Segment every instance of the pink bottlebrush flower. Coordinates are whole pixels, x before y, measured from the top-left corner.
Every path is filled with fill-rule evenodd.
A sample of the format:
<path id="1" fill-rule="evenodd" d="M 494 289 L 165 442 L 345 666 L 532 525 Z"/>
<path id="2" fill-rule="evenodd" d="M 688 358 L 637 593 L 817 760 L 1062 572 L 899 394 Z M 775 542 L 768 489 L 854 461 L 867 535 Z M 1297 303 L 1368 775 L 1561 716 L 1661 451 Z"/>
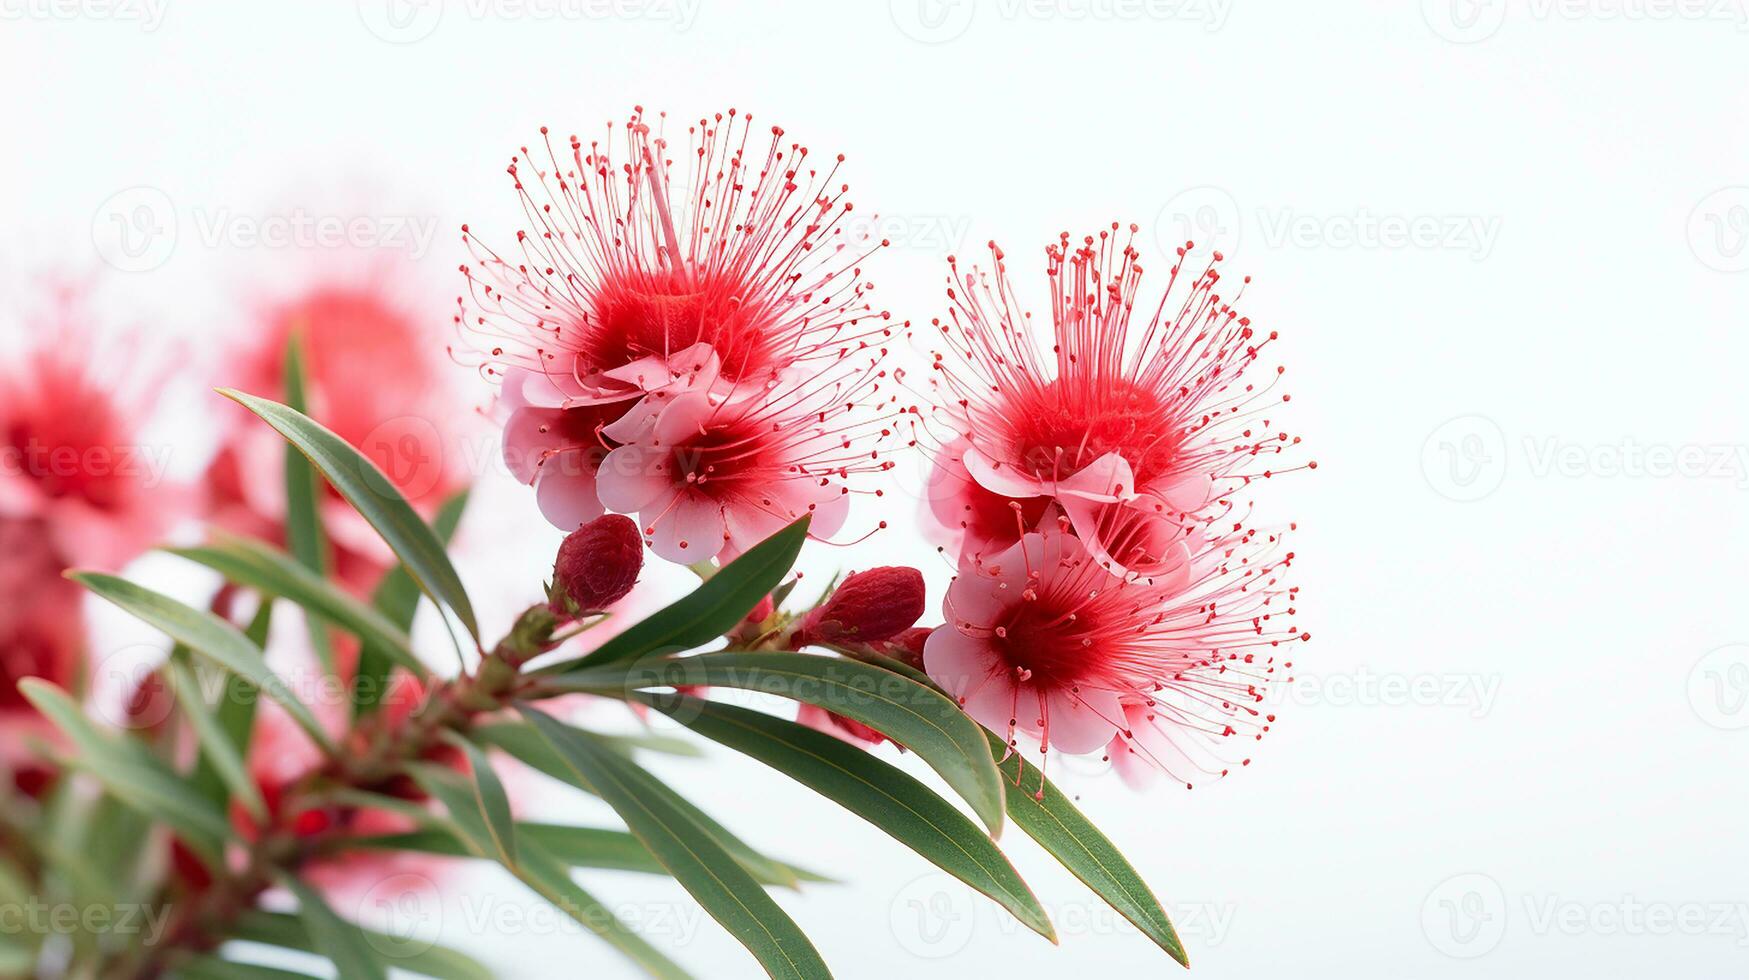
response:
<path id="1" fill-rule="evenodd" d="M 828 600 L 808 613 L 797 626 L 792 639 L 797 645 L 843 641 L 857 643 L 876 643 L 890 639 L 914 625 L 925 610 L 925 583 L 918 569 L 899 566 L 884 566 L 849 575 L 833 592 Z"/>
<path id="2" fill-rule="evenodd" d="M 737 398 L 698 389 L 676 396 L 651 413 L 642 402 L 606 432 L 624 443 L 604 457 L 597 483 L 601 501 L 611 510 L 636 514 L 654 552 L 668 560 L 685 564 L 734 556 L 802 517 L 811 514 L 810 534 L 824 538 L 834 534 L 846 520 L 853 478 L 892 468 L 876 446 L 891 432 L 898 413 L 897 396 L 880 393 L 886 374 L 874 356 L 865 367 L 822 372 L 805 379 L 790 379 L 757 397 Z"/>
<path id="3" fill-rule="evenodd" d="M 29 737 L 54 740 L 53 730 L 17 688 L 18 681 L 30 677 L 41 678 L 69 690 L 77 690 L 86 639 L 82 616 L 83 589 L 60 574 L 68 562 L 58 551 L 52 534 L 44 521 L 0 518 L 0 594 L 6 597 L 0 604 L 0 765 L 20 790 L 34 796 L 52 779 L 52 768 L 26 750 Z"/>
<path id="4" fill-rule="evenodd" d="M 286 345 L 296 335 L 304 355 L 307 413 L 368 456 L 415 507 L 428 514 L 465 482 L 454 445 L 458 422 L 443 384 L 443 360 L 427 355 L 431 333 L 381 287 L 324 282 L 265 309 L 245 345 L 227 354 L 223 383 L 264 397 L 283 399 Z M 228 530 L 277 542 L 284 541 L 285 502 L 282 463 L 286 445 L 276 434 L 239 409 L 232 414 L 233 426 L 205 474 L 212 521 Z M 323 482 L 318 506 L 334 549 L 335 573 L 354 590 L 367 590 L 392 562 L 392 556 L 356 511 Z"/>
<path id="5" fill-rule="evenodd" d="M 1059 514 L 1060 510 L 1050 497 L 1040 496 L 1023 499 L 1010 498 L 985 488 L 972 477 L 964 463 L 965 454 L 971 447 L 969 441 L 962 437 L 954 440 L 935 454 L 926 490 L 925 527 L 930 536 L 955 556 L 999 553 L 1017 542 L 1027 530 L 1039 527 Z"/>
<path id="6" fill-rule="evenodd" d="M 950 322 L 935 321 L 953 356 L 937 355 L 935 380 L 958 438 L 938 458 L 942 481 L 967 479 L 976 486 L 957 492 L 949 482 L 934 510 L 941 524 L 964 528 L 970 557 L 1012 541 L 1010 532 L 994 533 L 996 501 L 1022 501 L 1017 529 L 1040 527 L 1040 517 L 1027 514 L 1028 503 L 1051 497 L 1098 561 L 1133 574 L 1182 579 L 1204 529 L 1224 517 L 1232 490 L 1284 470 L 1275 459 L 1300 442 L 1273 422 L 1271 409 L 1290 397 L 1273 391 L 1280 366 L 1258 381 L 1252 365 L 1276 334 L 1259 335 L 1221 294 L 1220 254 L 1196 277 L 1180 304 L 1167 305 L 1190 243 L 1178 251 L 1165 292 L 1142 328 L 1131 328 L 1142 271 L 1131 235 L 1120 243 L 1117 224 L 1073 247 L 1067 234 L 1045 251 L 1051 288 L 1051 342 L 1048 354 L 1034 335 L 1008 280 L 1003 252 L 992 243 L 993 276 L 963 275 L 951 258 Z"/>
<path id="7" fill-rule="evenodd" d="M 995 731 L 1037 736 L 1043 751 L 1092 752 L 1119 738 L 1127 750 L 1189 785 L 1199 773 L 1226 773 L 1221 752 L 1233 740 L 1259 739 L 1274 720 L 1259 709 L 1267 689 L 1292 663 L 1278 663 L 1272 651 L 1281 644 L 1310 638 L 1292 625 L 1296 589 L 1280 582 L 1294 555 L 1281 550 L 1281 537 L 1242 532 L 1196 557 L 1190 581 L 1169 587 L 1112 573 L 1072 534 L 1051 530 L 1031 534 L 994 559 L 968 562 L 949 588 L 943 610 L 948 623 L 931 634 L 924 650 L 925 669 L 970 715 Z"/>
<path id="8" fill-rule="evenodd" d="M 41 521 L 65 563 L 116 569 L 153 545 L 187 507 L 184 489 L 166 480 L 170 449 L 141 442 L 142 421 L 150 417 L 152 388 L 162 386 L 163 378 L 143 367 L 152 363 L 138 334 L 99 337 L 89 325 L 89 316 L 70 289 L 58 293 L 48 321 L 32 327 L 40 340 L 0 371 L 0 518 Z"/>
<path id="9" fill-rule="evenodd" d="M 543 514 L 569 530 L 603 512 L 594 486 L 601 459 L 620 443 L 602 433 L 635 399 L 662 399 L 703 386 L 715 397 L 759 396 L 789 370 L 814 373 L 890 334 L 887 312 L 873 312 L 859 264 L 868 252 L 851 246 L 841 224 L 853 208 L 836 176 L 841 157 L 823 170 L 811 164 L 808 150 L 775 126 L 761 151 L 749 116 L 731 110 L 688 126 L 688 159 L 674 162 L 658 116 L 653 130 L 640 107 L 622 124 L 625 160 L 613 159 L 614 127 L 601 142 L 570 138 L 568 152 L 556 150 L 543 127 L 543 162 L 523 148 L 508 167 L 531 227 L 517 233 L 517 255 L 507 260 L 462 229 L 475 262 L 461 267 L 471 293 L 455 318 L 482 360 L 483 373 L 502 382 L 506 458 L 517 477 L 535 484 Z"/>
<path id="10" fill-rule="evenodd" d="M 643 561 L 643 547 L 638 527 L 632 520 L 620 515 L 605 515 L 594 520 L 568 535 L 558 550 L 553 573 L 554 596 L 567 598 L 571 605 L 567 607 L 555 597 L 553 612 L 568 617 L 572 609 L 585 614 L 604 610 L 629 594 L 636 584 Z"/>

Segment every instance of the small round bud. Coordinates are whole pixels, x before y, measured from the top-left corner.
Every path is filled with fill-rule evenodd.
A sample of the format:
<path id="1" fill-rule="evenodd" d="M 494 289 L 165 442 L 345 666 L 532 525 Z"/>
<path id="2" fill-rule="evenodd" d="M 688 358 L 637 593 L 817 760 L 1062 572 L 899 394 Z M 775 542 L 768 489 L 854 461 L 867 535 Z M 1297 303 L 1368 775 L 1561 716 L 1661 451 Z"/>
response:
<path id="1" fill-rule="evenodd" d="M 798 644 L 843 641 L 873 643 L 888 640 L 911 626 L 923 615 L 925 608 L 925 586 L 921 573 L 912 567 L 885 566 L 849 575 L 826 602 L 807 614 L 794 636 Z"/>
<path id="2" fill-rule="evenodd" d="M 643 562 L 643 540 L 635 521 L 625 516 L 610 514 L 595 519 L 569 534 L 559 548 L 553 574 L 552 610 L 562 617 L 602 611 L 627 595 L 636 583 Z"/>

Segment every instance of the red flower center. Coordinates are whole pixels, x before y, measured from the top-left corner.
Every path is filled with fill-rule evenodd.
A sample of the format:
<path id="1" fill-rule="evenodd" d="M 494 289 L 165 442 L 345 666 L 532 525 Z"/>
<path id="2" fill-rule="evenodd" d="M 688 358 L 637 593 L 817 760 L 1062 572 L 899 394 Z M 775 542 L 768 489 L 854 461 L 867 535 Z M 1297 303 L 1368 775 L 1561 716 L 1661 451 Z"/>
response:
<path id="1" fill-rule="evenodd" d="M 1007 419 L 1022 463 L 1033 476 L 1043 480 L 1063 480 L 1107 453 L 1116 452 L 1128 462 L 1140 486 L 1174 469 L 1182 439 L 1171 422 L 1169 406 L 1155 393 L 1117 379 L 1105 378 L 1095 385 L 1069 384 L 1056 380 L 1011 404 L 1012 413 Z"/>
<path id="2" fill-rule="evenodd" d="M 646 357 L 671 355 L 701 342 L 711 345 L 719 357 L 723 376 L 731 382 L 769 370 L 776 362 L 777 352 L 764 327 L 766 318 L 741 303 L 745 292 L 738 283 L 721 278 L 694 285 L 675 278 L 669 282 L 608 283 L 603 286 L 593 301 L 593 323 L 585 330 L 584 357 L 593 362 L 593 370 L 609 370 Z"/>

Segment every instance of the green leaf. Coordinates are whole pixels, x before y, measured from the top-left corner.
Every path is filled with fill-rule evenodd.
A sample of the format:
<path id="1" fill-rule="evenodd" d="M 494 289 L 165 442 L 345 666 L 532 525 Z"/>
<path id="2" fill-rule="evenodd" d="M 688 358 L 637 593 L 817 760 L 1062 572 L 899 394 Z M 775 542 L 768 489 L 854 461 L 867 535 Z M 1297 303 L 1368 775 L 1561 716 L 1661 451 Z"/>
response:
<path id="1" fill-rule="evenodd" d="M 652 787 L 661 785 L 631 761 L 533 708 L 518 707 L 561 755 L 625 821 L 632 831 L 701 905 L 758 959 L 773 978 L 818 978 L 831 976 L 819 954 L 790 917 L 767 895 L 757 881 L 699 824 Z"/>
<path id="2" fill-rule="evenodd" d="M 560 673 L 583 666 L 595 666 L 629 658 L 692 649 L 717 639 L 736 627 L 765 596 L 779 585 L 792 568 L 807 535 L 809 518 L 804 517 L 743 553 L 685 597 L 623 631 L 583 658 L 544 669 L 541 673 Z"/>
<path id="3" fill-rule="evenodd" d="M 59 687 L 34 677 L 18 681 L 18 690 L 72 742 L 76 751 L 70 762 L 94 775 L 118 799 L 180 832 L 192 846 L 212 851 L 215 842 L 228 836 L 231 827 L 225 816 L 137 741 L 101 731 L 87 719 L 76 704 Z"/>
<path id="4" fill-rule="evenodd" d="M 1189 967 L 1187 955 L 1165 911 L 1136 870 L 1115 847 L 1037 768 L 1030 765 L 998 736 L 986 729 L 987 743 L 1006 780 L 1017 787 L 1007 793 L 1007 808 L 1015 823 L 1064 866 L 1180 964 Z M 1042 787 L 1042 800 L 1027 788 Z"/>
<path id="5" fill-rule="evenodd" d="M 361 648 L 353 684 L 354 712 L 361 716 L 373 712 L 387 694 L 392 667 L 392 655 L 366 639 Z M 402 566 L 398 565 L 386 574 L 373 593 L 372 606 L 403 633 L 410 632 L 421 593 L 418 585 Z M 468 492 L 464 490 L 453 495 L 441 505 L 433 523 L 433 531 L 446 548 L 454 536 L 469 498 Z"/>
<path id="6" fill-rule="evenodd" d="M 222 686 L 217 704 L 213 708 L 214 718 L 238 757 L 246 759 L 251 738 L 258 690 L 252 683 L 229 671 L 220 671 Z M 203 751 L 191 778 L 196 790 L 222 810 L 229 799 L 228 787 L 213 763 Z M 244 637 L 259 648 L 265 648 L 271 626 L 273 606 L 271 599 L 263 596 Z"/>
<path id="7" fill-rule="evenodd" d="M 563 863 L 573 867 L 617 870 L 666 875 L 665 871 L 638 839 L 625 831 L 544 823 L 523 822 L 516 825 L 517 840 L 533 843 Z M 347 838 L 344 847 L 386 851 L 407 850 L 453 857 L 474 857 L 466 844 L 445 831 L 426 829 L 406 833 Z"/>
<path id="8" fill-rule="evenodd" d="M 69 575 L 90 590 L 222 667 L 246 679 L 280 703 L 318 745 L 331 752 L 332 743 L 316 718 L 279 676 L 268 667 L 262 650 L 227 622 L 209 613 L 203 612 L 118 577 L 94 572 L 76 572 Z"/>
<path id="9" fill-rule="evenodd" d="M 320 518 L 318 499 L 319 486 L 308 460 L 291 445 L 285 447 L 283 471 L 287 500 L 286 535 L 289 549 L 299 563 L 318 579 L 325 579 L 328 572 L 328 548 Z M 307 412 L 306 383 L 301 338 L 296 330 L 288 341 L 284 354 L 283 377 L 286 405 L 299 412 Z M 307 627 L 319 661 L 331 675 L 335 669 L 333 646 L 329 636 L 319 623 L 310 622 Z"/>
<path id="10" fill-rule="evenodd" d="M 182 964 L 170 975 L 178 980 L 314 980 L 313 975 L 250 963 L 246 963 L 212 956 L 205 956 Z"/>
<path id="11" fill-rule="evenodd" d="M 340 976 L 350 980 L 387 980 L 386 971 L 371 948 L 363 931 L 357 926 L 340 918 L 329 906 L 317 891 L 291 873 L 280 873 L 278 882 L 295 896 L 299 904 L 299 918 L 314 946 L 335 963 Z"/>
<path id="12" fill-rule="evenodd" d="M 266 806 L 254 781 L 250 777 L 235 744 L 205 702 L 185 649 L 178 648 L 165 666 L 165 672 L 182 712 L 189 722 L 201 747 L 201 758 L 209 764 L 228 791 L 228 797 L 236 797 L 259 824 L 266 821 Z"/>
<path id="13" fill-rule="evenodd" d="M 1013 866 L 976 824 L 912 776 L 841 740 L 799 724 L 756 711 L 682 695 L 652 694 L 639 699 L 706 737 L 759 760 L 850 810 L 952 875 L 996 901 L 1029 928 L 1055 943 L 1057 937 L 1047 914 Z"/>
<path id="14" fill-rule="evenodd" d="M 726 651 L 687 657 L 646 659 L 627 669 L 609 666 L 544 679 L 556 688 L 622 696 L 637 688 L 697 686 L 741 688 L 814 704 L 872 727 L 917 754 L 969 803 L 994 837 L 1001 832 L 1004 804 L 1002 783 L 979 726 L 964 714 L 956 702 L 936 689 L 899 674 L 852 660 L 800 653 Z"/>
<path id="15" fill-rule="evenodd" d="M 453 612 L 477 644 L 480 636 L 472 605 L 437 536 L 381 471 L 347 442 L 303 414 L 285 406 L 232 389 L 221 389 L 220 393 L 240 403 L 268 423 L 298 448 L 354 508 L 376 529 L 424 591 Z"/>
<path id="16" fill-rule="evenodd" d="M 428 945 L 416 938 L 403 938 L 359 927 L 360 931 L 378 954 L 387 959 L 394 968 L 441 980 L 492 980 L 493 972 L 469 955 L 440 945 Z M 304 952 L 329 955 L 313 941 L 305 925 L 297 915 L 250 910 L 240 914 L 231 934 L 234 939 Z"/>
<path id="17" fill-rule="evenodd" d="M 520 761 L 554 779 L 592 794 L 596 791 L 569 765 L 552 745 L 528 724 L 497 723 L 478 726 L 470 731 L 475 739 L 504 751 Z M 670 804 L 685 811 L 702 826 L 761 883 L 795 888 L 801 880 L 825 880 L 767 857 L 666 786 L 662 786 L 660 791 L 667 796 Z M 597 737 L 598 741 L 609 748 L 617 746 L 613 739 Z"/>
<path id="18" fill-rule="evenodd" d="M 260 541 L 227 535 L 214 544 L 195 547 L 173 548 L 168 552 L 214 569 L 236 584 L 248 586 L 266 594 L 286 598 L 340 628 L 347 630 L 417 676 L 428 674 L 430 670 L 414 655 L 409 635 L 371 606 L 363 603 L 278 550 Z"/>
<path id="19" fill-rule="evenodd" d="M 462 750 L 468 759 L 473 778 L 473 797 L 501 863 L 514 868 L 516 861 L 515 825 L 506 791 L 483 751 L 471 741 L 457 733 L 448 730 L 446 740 Z"/>
<path id="20" fill-rule="evenodd" d="M 505 866 L 514 876 L 658 978 L 685 978 L 685 972 L 646 941 L 570 878 L 569 869 L 535 843 L 523 844 L 518 864 Z M 452 819 L 445 827 L 474 857 L 491 858 L 495 848 L 491 835 L 475 810 L 467 791 L 455 772 L 427 763 L 414 763 L 407 768 L 422 788 L 443 804 Z"/>

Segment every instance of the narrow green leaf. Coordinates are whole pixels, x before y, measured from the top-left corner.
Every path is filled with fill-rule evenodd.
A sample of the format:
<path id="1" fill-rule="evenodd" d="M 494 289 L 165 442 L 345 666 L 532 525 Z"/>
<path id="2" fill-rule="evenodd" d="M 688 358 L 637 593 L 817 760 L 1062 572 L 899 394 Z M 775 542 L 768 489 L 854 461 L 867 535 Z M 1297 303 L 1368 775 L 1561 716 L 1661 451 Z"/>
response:
<path id="1" fill-rule="evenodd" d="M 685 978 L 687 974 L 571 879 L 568 867 L 531 841 L 521 846 L 519 863 L 504 866 L 523 883 L 561 909 L 654 976 L 661 978 Z M 442 826 L 475 857 L 491 858 L 496 846 L 456 772 L 429 764 L 415 763 L 407 768 L 423 788 L 443 805 L 453 820 Z"/>
<path id="2" fill-rule="evenodd" d="M 373 712 L 387 694 L 393 661 L 391 654 L 366 639 L 361 648 L 353 684 L 353 702 L 355 713 L 361 716 Z M 411 631 L 421 593 L 419 587 L 403 566 L 397 565 L 386 574 L 373 593 L 372 606 L 403 633 Z M 451 495 L 440 507 L 433 522 L 433 531 L 446 548 L 451 541 L 470 497 L 467 490 Z"/>
<path id="3" fill-rule="evenodd" d="M 760 761 L 845 807 L 941 868 L 996 901 L 1029 928 L 1055 943 L 1056 935 L 1048 916 L 1013 866 L 979 827 L 920 781 L 842 740 L 796 723 L 753 710 L 677 694 L 647 694 L 639 700 L 706 737 Z"/>
<path id="4" fill-rule="evenodd" d="M 474 727 L 470 733 L 479 741 L 500 749 L 527 765 L 554 779 L 592 794 L 596 791 L 569 765 L 552 745 L 528 724 L 496 723 Z M 819 877 L 769 858 L 742 840 L 677 793 L 664 785 L 659 789 L 668 799 L 670 804 L 683 810 L 702 826 L 761 883 L 796 888 L 802 879 L 823 880 Z M 611 747 L 616 744 L 610 739 L 600 739 L 601 744 Z"/>
<path id="5" fill-rule="evenodd" d="M 985 729 L 988 746 L 1007 781 L 1016 787 L 1007 792 L 1007 808 L 1014 822 L 1066 868 L 1178 962 L 1188 968 L 1188 957 L 1166 913 L 1137 871 L 1116 848 L 1037 768 L 1026 762 L 1018 751 L 1010 751 L 1001 738 Z M 1042 798 L 1034 797 L 1042 786 Z"/>
<path id="6" fill-rule="evenodd" d="M 352 633 L 406 669 L 422 677 L 430 671 L 414 654 L 409 636 L 377 610 L 355 598 L 270 545 L 248 538 L 228 536 L 211 545 L 167 549 L 171 553 L 211 568 L 232 581 L 267 594 L 286 598 L 335 626 Z"/>
<path id="7" fill-rule="evenodd" d="M 765 893 L 759 884 L 707 831 L 651 787 L 661 785 L 633 762 L 533 708 L 519 706 L 521 711 L 564 758 L 626 822 L 627 826 L 702 906 L 757 958 L 773 978 L 818 978 L 831 976 L 824 962 L 794 921 Z"/>
<path id="8" fill-rule="evenodd" d="M 350 980 L 387 980 L 386 971 L 371 948 L 365 935 L 359 927 L 340 918 L 328 905 L 318 892 L 293 874 L 283 873 L 278 876 L 279 883 L 295 896 L 299 904 L 299 918 L 315 948 L 334 961 L 340 976 Z"/>
<path id="9" fill-rule="evenodd" d="M 165 671 L 180 708 L 192 727 L 201 748 L 201 758 L 209 763 L 228 791 L 228 796 L 238 799 L 249 813 L 260 823 L 266 820 L 266 807 L 254 780 L 249 777 L 243 760 L 229 736 L 203 699 L 199 684 L 184 648 L 178 648 L 166 664 Z"/>
<path id="10" fill-rule="evenodd" d="M 279 676 L 268 667 L 262 650 L 224 620 L 118 577 L 94 572 L 74 572 L 69 575 L 90 590 L 227 670 L 242 676 L 281 704 L 290 716 L 325 750 L 332 751 L 332 743 L 316 718 Z"/>
<path id="11" fill-rule="evenodd" d="M 318 502 L 319 488 L 313 468 L 297 449 L 289 444 L 285 447 L 283 470 L 287 503 L 286 536 L 291 555 L 318 580 L 326 579 L 329 563 L 328 547 L 321 521 Z M 295 411 L 307 413 L 306 382 L 301 338 L 296 330 L 288 340 L 283 360 L 283 383 L 286 404 Z M 319 661 L 331 675 L 335 669 L 333 646 L 330 636 L 320 623 L 312 621 L 307 624 L 313 646 Z"/>
<path id="12" fill-rule="evenodd" d="M 483 751 L 470 740 L 450 730 L 445 739 L 462 750 L 468 759 L 473 778 L 473 797 L 501 862 L 510 868 L 516 865 L 515 825 L 506 791 Z"/>
<path id="13" fill-rule="evenodd" d="M 18 690 L 71 741 L 76 751 L 70 761 L 95 776 L 117 799 L 183 833 L 192 846 L 213 850 L 214 843 L 230 834 L 230 826 L 224 815 L 136 741 L 103 731 L 89 721 L 76 704 L 59 687 L 34 677 L 18 681 Z"/>
<path id="14" fill-rule="evenodd" d="M 313 975 L 250 963 L 210 956 L 205 956 L 182 964 L 170 975 L 177 980 L 315 980 Z"/>
<path id="15" fill-rule="evenodd" d="M 247 759 L 259 690 L 250 682 L 234 673 L 220 670 L 222 685 L 217 704 L 213 708 L 214 717 L 238 757 Z M 228 801 L 228 788 L 212 762 L 203 753 L 191 778 L 197 791 L 222 810 Z M 269 597 L 261 597 L 260 604 L 244 636 L 258 648 L 265 648 L 271 627 L 273 603 Z"/>
<path id="16" fill-rule="evenodd" d="M 1003 786 L 980 729 L 953 700 L 932 687 L 876 666 L 841 658 L 785 652 L 726 651 L 686 657 L 645 659 L 629 668 L 614 666 L 589 669 L 545 679 L 556 688 L 622 696 L 639 688 L 708 686 L 745 689 L 811 703 L 870 726 L 917 754 L 964 798 L 994 836 L 1000 835 L 1003 817 Z"/>
<path id="17" fill-rule="evenodd" d="M 268 423 L 300 450 L 354 508 L 376 529 L 426 593 L 451 610 L 478 644 L 479 631 L 471 603 L 437 536 L 381 471 L 347 442 L 303 414 L 278 403 L 231 389 L 221 389 L 220 393 L 240 403 Z"/>
<path id="18" fill-rule="evenodd" d="M 761 599 L 779 585 L 792 568 L 807 535 L 809 520 L 806 516 L 745 552 L 683 598 L 623 631 L 581 659 L 544 669 L 542 673 L 559 673 L 585 666 L 594 666 L 634 657 L 690 650 L 719 638 L 739 624 Z"/>
<path id="19" fill-rule="evenodd" d="M 665 871 L 637 838 L 624 831 L 543 823 L 522 822 L 515 825 L 518 841 L 532 842 L 565 864 L 574 867 L 617 870 L 666 875 Z M 446 832 L 434 828 L 404 833 L 347 838 L 343 843 L 345 847 L 384 851 L 406 850 L 455 857 L 474 857 L 468 846 Z"/>
<path id="20" fill-rule="evenodd" d="M 360 931 L 373 948 L 395 968 L 439 980 L 492 980 L 494 975 L 487 967 L 468 955 L 441 945 L 427 945 L 420 939 L 398 937 L 360 927 Z M 254 910 L 249 910 L 240 914 L 231 934 L 234 939 L 327 956 L 326 951 L 317 947 L 305 925 L 297 915 Z"/>

